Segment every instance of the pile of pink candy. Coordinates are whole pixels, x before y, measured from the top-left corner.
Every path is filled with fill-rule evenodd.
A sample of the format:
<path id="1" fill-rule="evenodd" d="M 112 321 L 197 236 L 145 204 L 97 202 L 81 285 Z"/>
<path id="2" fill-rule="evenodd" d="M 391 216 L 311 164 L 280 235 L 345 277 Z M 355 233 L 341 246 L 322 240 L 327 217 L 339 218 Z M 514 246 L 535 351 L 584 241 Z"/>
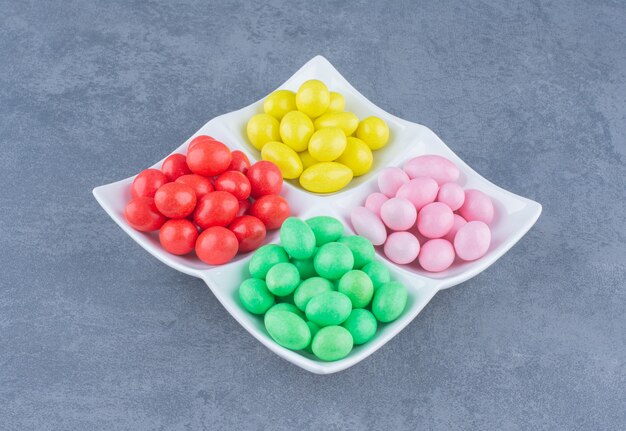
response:
<path id="1" fill-rule="evenodd" d="M 402 169 L 395 167 L 385 168 L 378 176 L 378 184 L 380 191 L 369 195 L 364 206 L 353 208 L 351 215 L 352 224 L 357 234 L 366 237 L 376 246 L 384 245 L 383 250 L 388 259 L 398 264 L 410 264 L 417 259 L 424 271 L 439 272 L 449 268 L 457 256 L 464 261 L 475 260 L 483 256 L 488 250 L 491 240 L 489 225 L 495 216 L 492 200 L 483 192 L 473 189 L 464 190 L 457 182 L 461 171 L 450 161 L 439 155 L 424 155 L 409 160 Z"/>

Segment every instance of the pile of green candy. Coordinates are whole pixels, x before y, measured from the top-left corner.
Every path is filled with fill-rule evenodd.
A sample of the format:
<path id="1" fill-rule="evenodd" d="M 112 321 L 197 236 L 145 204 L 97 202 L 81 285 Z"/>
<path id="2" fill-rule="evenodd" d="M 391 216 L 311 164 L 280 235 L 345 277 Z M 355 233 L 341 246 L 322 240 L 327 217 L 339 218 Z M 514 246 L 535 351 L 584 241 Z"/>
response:
<path id="1" fill-rule="evenodd" d="M 253 314 L 264 315 L 264 324 L 269 334 L 279 345 L 292 350 L 308 350 L 321 360 L 334 361 L 346 357 L 355 345 L 366 343 L 374 337 L 379 322 L 386 323 L 397 319 L 405 309 L 407 301 L 407 291 L 403 285 L 390 279 L 390 273 L 384 264 L 374 260 L 375 251 L 371 242 L 362 236 L 344 236 L 344 226 L 339 220 L 326 216 L 318 216 L 304 221 L 294 217 L 288 218 L 281 227 L 280 238 L 282 245 L 269 244 L 257 249 L 248 264 L 251 277 L 243 281 L 239 288 L 239 298 L 244 308 Z"/>

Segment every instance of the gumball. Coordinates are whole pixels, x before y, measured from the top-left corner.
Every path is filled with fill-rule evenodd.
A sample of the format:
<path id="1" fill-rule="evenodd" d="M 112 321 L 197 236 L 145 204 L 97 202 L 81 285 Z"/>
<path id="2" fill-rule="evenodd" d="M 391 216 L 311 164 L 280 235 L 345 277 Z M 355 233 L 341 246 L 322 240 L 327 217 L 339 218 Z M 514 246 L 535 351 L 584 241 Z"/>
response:
<path id="1" fill-rule="evenodd" d="M 422 268 L 430 272 L 438 272 L 443 271 L 449 267 L 453 262 L 455 258 L 455 253 L 454 248 L 450 242 L 444 239 L 431 239 L 422 245 L 419 255 L 419 262 Z"/>
<path id="2" fill-rule="evenodd" d="M 204 196 L 198 203 L 193 215 L 194 222 L 203 229 L 215 226 L 227 226 L 233 221 L 239 209 L 239 201 L 230 193 L 223 191 L 214 191 Z"/>
<path id="3" fill-rule="evenodd" d="M 417 238 L 412 234 L 408 232 L 394 232 L 389 235 L 384 246 L 384 252 L 387 258 L 393 262 L 399 264 L 407 264 L 412 262 L 417 258 L 420 251 L 420 244 Z"/>
<path id="4" fill-rule="evenodd" d="M 375 213 L 364 207 L 355 207 L 351 213 L 351 220 L 354 230 L 357 234 L 366 238 L 371 241 L 374 246 L 382 245 L 387 238 L 387 232 L 385 226 L 379 217 Z"/>
<path id="5" fill-rule="evenodd" d="M 389 167 L 382 170 L 378 177 L 378 185 L 381 192 L 390 198 L 395 197 L 396 193 L 401 186 L 409 182 L 409 178 L 405 172 L 401 169 L 397 167 Z"/>
<path id="6" fill-rule="evenodd" d="M 188 151 L 187 158 L 187 164 L 193 173 L 200 175 L 209 177 L 221 174 L 227 170 L 230 165 L 232 160 L 232 156 L 228 147 L 219 141 L 211 140 L 204 140 L 197 143 Z"/>
<path id="7" fill-rule="evenodd" d="M 383 193 L 376 192 L 371 194 L 367 197 L 365 203 L 365 207 L 380 217 L 380 211 L 382 206 L 389 198 Z"/>
<path id="8" fill-rule="evenodd" d="M 417 219 L 418 232 L 428 238 L 440 238 L 449 232 L 452 227 L 454 218 L 452 210 L 445 204 L 438 202 L 434 202 L 425 206 L 419 211 Z"/>
<path id="9" fill-rule="evenodd" d="M 169 181 L 175 181 L 179 177 L 183 175 L 190 174 L 191 172 L 186 159 L 185 155 L 176 153 L 167 157 L 162 163 L 161 170 Z"/>
<path id="10" fill-rule="evenodd" d="M 423 177 L 417 177 L 402 185 L 397 191 L 396 196 L 397 197 L 406 199 L 413 204 L 418 211 L 426 205 L 435 201 L 439 187 L 434 179 Z"/>
<path id="11" fill-rule="evenodd" d="M 251 188 L 250 182 L 244 174 L 238 171 L 226 171 L 218 176 L 215 180 L 214 185 L 216 190 L 229 192 L 239 200 L 245 200 L 250 196 Z"/>
<path id="12" fill-rule="evenodd" d="M 473 189 L 465 190 L 465 201 L 458 211 L 460 215 L 464 217 L 468 222 L 473 221 L 481 221 L 488 224 L 493 220 L 494 214 L 494 208 L 491 199 L 484 193 L 478 190 Z"/>
<path id="13" fill-rule="evenodd" d="M 417 211 L 410 201 L 400 198 L 391 198 L 382 204 L 380 211 L 380 217 L 387 227 L 393 230 L 400 231 L 408 230 L 410 228 L 415 224 L 417 216 Z"/>
<path id="14" fill-rule="evenodd" d="M 140 197 L 153 197 L 158 189 L 169 181 L 165 174 L 159 170 L 155 169 L 146 169 L 136 176 L 131 186 L 131 195 L 133 198 Z"/>
<path id="15" fill-rule="evenodd" d="M 227 170 L 230 171 L 238 171 L 246 174 L 248 169 L 250 166 L 250 162 L 246 154 L 239 150 L 236 150 L 231 152 L 232 158 L 230 165 Z"/>
<path id="16" fill-rule="evenodd" d="M 159 240 L 164 249 L 170 253 L 177 255 L 184 255 L 189 253 L 194 250 L 196 241 L 198 236 L 198 230 L 192 222 L 186 219 L 173 219 L 165 222 L 159 232 Z"/>
<path id="17" fill-rule="evenodd" d="M 270 162 L 266 161 L 259 161 L 250 166 L 247 173 L 247 177 L 251 186 L 251 196 L 256 199 L 257 199 L 265 195 L 278 194 L 282 187 L 283 180 L 282 175 L 277 166 Z"/>
<path id="18" fill-rule="evenodd" d="M 470 221 L 459 229 L 454 239 L 454 248 L 458 257 L 464 260 L 469 261 L 475 260 L 483 256 L 488 250 L 491 240 L 491 233 L 487 224 L 481 221 Z"/>
<path id="19" fill-rule="evenodd" d="M 201 142 L 210 141 L 214 141 L 216 140 L 212 137 L 207 135 L 200 135 L 196 137 L 188 144 L 187 151 L 189 152 L 192 148 L 194 146 L 198 143 Z"/>
<path id="20" fill-rule="evenodd" d="M 127 204 L 124 212 L 125 218 L 130 225 L 136 230 L 145 232 L 157 230 L 164 224 L 167 218 L 158 211 L 153 198 L 149 197 L 136 197 Z"/>
<path id="21" fill-rule="evenodd" d="M 449 160 L 439 155 L 423 155 L 411 159 L 405 163 L 404 170 L 411 179 L 418 177 L 428 177 L 433 179 L 440 185 L 441 185 L 447 182 L 453 182 L 457 181 L 460 175 L 459 169 Z"/>
<path id="22" fill-rule="evenodd" d="M 456 234 L 461 227 L 467 223 L 467 222 L 464 218 L 457 214 L 453 214 L 453 225 L 449 232 L 445 235 L 442 238 L 446 240 L 453 244 Z"/>
<path id="23" fill-rule="evenodd" d="M 237 213 L 237 217 L 239 217 L 245 215 L 248 210 L 251 206 L 252 204 L 250 200 L 246 199 L 247 200 L 243 200 L 239 201 L 239 208 Z"/>
<path id="24" fill-rule="evenodd" d="M 290 215 L 290 209 L 286 200 L 281 195 L 265 195 L 254 202 L 250 208 L 249 214 L 261 220 L 267 229 L 271 230 L 279 228 Z"/>
<path id="25" fill-rule="evenodd" d="M 184 175 L 177 178 L 175 182 L 183 183 L 189 185 L 194 191 L 198 200 L 208 193 L 213 191 L 214 188 L 211 182 L 208 178 L 195 174 L 187 174 L 189 175 Z"/>
<path id="26" fill-rule="evenodd" d="M 229 262 L 237 254 L 238 248 L 238 241 L 236 236 L 233 232 L 226 228 L 221 226 L 212 226 L 203 231 L 198 237 L 195 247 L 198 258 L 204 262 L 211 265 L 219 265 Z"/>
<path id="27" fill-rule="evenodd" d="M 155 194 L 155 203 L 160 213 L 167 217 L 177 219 L 185 218 L 193 212 L 196 205 L 197 199 L 194 191 L 192 187 L 186 184 L 179 182 L 171 182 L 160 187 Z"/>
<path id="28" fill-rule="evenodd" d="M 266 230 L 265 226 L 261 220 L 253 216 L 245 215 L 244 216 L 236 217 L 228 227 L 236 235 L 239 245 L 238 252 L 247 252 L 256 249 L 261 246 L 266 236 Z"/>
<path id="29" fill-rule="evenodd" d="M 437 201 L 445 204 L 449 206 L 452 211 L 456 211 L 463 205 L 465 198 L 465 193 L 462 187 L 457 184 L 452 182 L 448 182 L 441 185 L 441 186 L 437 195 Z"/>

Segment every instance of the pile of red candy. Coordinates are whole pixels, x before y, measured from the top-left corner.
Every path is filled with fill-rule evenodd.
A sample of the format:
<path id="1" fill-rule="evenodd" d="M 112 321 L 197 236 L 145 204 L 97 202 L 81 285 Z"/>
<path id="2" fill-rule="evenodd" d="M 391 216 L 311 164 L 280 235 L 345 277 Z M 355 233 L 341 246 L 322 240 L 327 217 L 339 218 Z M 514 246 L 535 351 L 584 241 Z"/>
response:
<path id="1" fill-rule="evenodd" d="M 283 182 L 282 174 L 276 165 L 267 161 L 260 161 L 252 165 L 242 151 L 231 151 L 225 144 L 202 134 L 191 141 L 186 155 L 174 153 L 164 160 L 161 169 L 145 169 L 135 179 L 131 187 L 132 200 L 125 207 L 125 218 L 134 229 L 145 232 L 159 230 L 159 240 L 164 249 L 175 255 L 184 255 L 195 251 L 199 259 L 208 264 L 217 265 L 230 261 L 237 253 L 255 250 L 263 243 L 267 230 L 277 229 L 290 214 L 288 203 L 279 193 Z"/>

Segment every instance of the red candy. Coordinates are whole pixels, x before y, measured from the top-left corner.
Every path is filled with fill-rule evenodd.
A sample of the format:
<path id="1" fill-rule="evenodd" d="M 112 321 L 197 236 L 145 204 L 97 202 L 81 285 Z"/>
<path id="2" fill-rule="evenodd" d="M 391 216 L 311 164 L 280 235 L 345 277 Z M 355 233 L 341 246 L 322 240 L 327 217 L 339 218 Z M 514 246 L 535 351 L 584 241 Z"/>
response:
<path id="1" fill-rule="evenodd" d="M 187 164 L 186 157 L 182 154 L 175 153 L 167 157 L 164 161 L 161 168 L 162 171 L 169 181 L 175 181 L 179 177 L 191 173 L 189 166 Z"/>
<path id="2" fill-rule="evenodd" d="M 163 225 L 166 219 L 157 209 L 154 199 L 150 197 L 138 197 L 131 200 L 127 205 L 124 212 L 125 217 L 128 223 L 136 230 L 145 232 L 157 230 Z"/>
<path id="3" fill-rule="evenodd" d="M 232 160 L 228 170 L 233 170 L 241 172 L 245 175 L 250 166 L 250 162 L 247 156 L 242 151 L 236 150 L 232 152 Z"/>
<path id="4" fill-rule="evenodd" d="M 239 252 L 246 252 L 254 250 L 261 246 L 266 236 L 266 228 L 262 221 L 255 217 L 249 215 L 245 215 L 240 217 L 235 218 L 228 228 L 235 234 L 239 243 Z"/>
<path id="5" fill-rule="evenodd" d="M 206 135 L 199 135 L 190 142 L 187 149 L 188 153 L 191 150 L 194 145 L 200 142 L 212 141 L 216 141 L 213 137 Z"/>
<path id="6" fill-rule="evenodd" d="M 251 186 L 247 177 L 242 173 L 238 171 L 227 171 L 217 177 L 214 184 L 216 190 L 229 192 L 235 196 L 239 200 L 245 200 L 250 196 L 251 190 Z"/>
<path id="7" fill-rule="evenodd" d="M 193 212 L 196 205 L 197 198 L 192 187 L 186 184 L 178 182 L 171 182 L 160 187 L 155 194 L 154 200 L 157 208 L 164 216 L 177 219 L 184 218 Z"/>
<path id="8" fill-rule="evenodd" d="M 290 209 L 288 203 L 282 196 L 276 195 L 266 195 L 255 201 L 250 208 L 249 213 L 263 222 L 268 230 L 276 229 L 280 227 L 284 221 L 290 214 Z"/>
<path id="9" fill-rule="evenodd" d="M 146 169 L 135 178 L 130 188 L 132 199 L 127 205 L 124 212 L 127 221 L 134 229 L 147 232 L 159 230 L 159 240 L 163 249 L 174 255 L 185 255 L 195 250 L 199 259 L 210 265 L 217 265 L 229 262 L 238 252 L 245 253 L 259 248 L 265 240 L 268 230 L 279 228 L 291 212 L 287 200 L 278 194 L 282 190 L 283 177 L 277 166 L 269 161 L 260 161 L 251 165 L 246 154 L 238 150 L 231 152 L 226 145 L 207 135 L 201 135 L 194 138 L 187 147 L 187 155 L 175 153 L 165 159 L 160 169 Z"/>
<path id="10" fill-rule="evenodd" d="M 176 182 L 184 183 L 192 187 L 195 193 L 198 200 L 208 193 L 214 191 L 213 185 L 209 179 L 205 177 L 195 174 L 187 174 L 189 175 L 184 175 L 176 179 Z"/>
<path id="11" fill-rule="evenodd" d="M 238 242 L 237 238 L 233 232 L 226 228 L 221 226 L 213 226 L 203 231 L 198 237 L 196 244 L 196 253 L 199 259 L 208 264 L 213 265 L 219 265 L 229 262 L 236 254 L 238 250 Z"/>
<path id="12" fill-rule="evenodd" d="M 177 255 L 184 255 L 189 253 L 194 250 L 196 241 L 198 236 L 198 231 L 196 227 L 191 221 L 184 219 L 173 219 L 165 222 L 159 232 L 159 240 L 164 249 L 170 253 Z"/>
<path id="13" fill-rule="evenodd" d="M 213 176 L 218 175 L 227 170 L 232 160 L 232 156 L 229 149 L 222 143 L 214 140 L 202 139 L 192 145 L 187 154 L 187 164 L 193 173 L 204 176 Z"/>
<path id="14" fill-rule="evenodd" d="M 153 197 L 158 189 L 169 181 L 167 177 L 160 171 L 156 169 L 147 169 L 138 174 L 134 180 L 131 187 L 131 195 L 133 198 L 140 197 Z"/>
<path id="15" fill-rule="evenodd" d="M 281 173 L 277 166 L 268 161 L 259 161 L 252 165 L 248 168 L 247 176 L 251 185 L 251 196 L 256 199 L 265 195 L 278 194 L 282 188 L 283 178 Z"/>
<path id="16" fill-rule="evenodd" d="M 199 201 L 193 217 L 195 223 L 203 229 L 215 226 L 226 226 L 230 224 L 236 216 L 239 209 L 239 201 L 231 194 L 224 191 L 215 191 L 206 195 Z"/>

